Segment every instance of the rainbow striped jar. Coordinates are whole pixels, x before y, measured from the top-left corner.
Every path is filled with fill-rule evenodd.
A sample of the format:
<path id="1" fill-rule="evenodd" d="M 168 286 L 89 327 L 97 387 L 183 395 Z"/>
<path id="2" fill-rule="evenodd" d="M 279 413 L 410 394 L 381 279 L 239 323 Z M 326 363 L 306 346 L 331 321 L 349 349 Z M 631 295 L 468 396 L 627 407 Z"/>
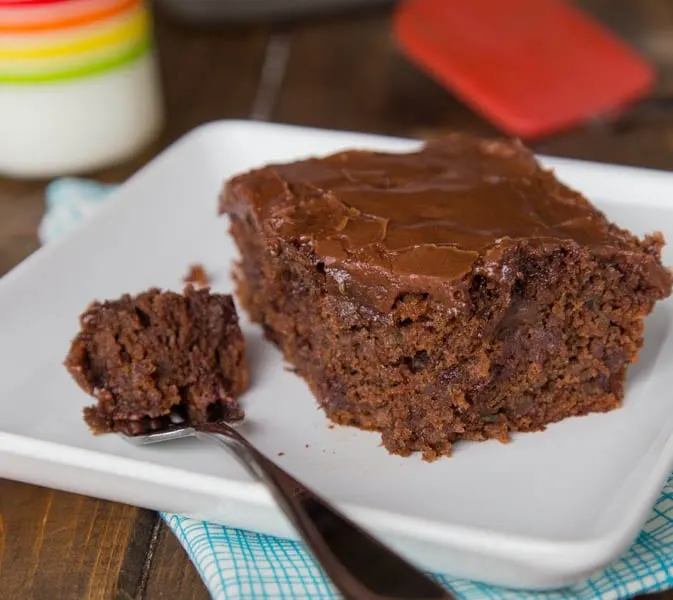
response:
<path id="1" fill-rule="evenodd" d="M 41 177 L 84 172 L 119 162 L 134 155 L 158 133 L 163 119 L 160 90 L 151 43 L 151 26 L 144 0 L 0 0 L 0 172 L 21 177 Z"/>

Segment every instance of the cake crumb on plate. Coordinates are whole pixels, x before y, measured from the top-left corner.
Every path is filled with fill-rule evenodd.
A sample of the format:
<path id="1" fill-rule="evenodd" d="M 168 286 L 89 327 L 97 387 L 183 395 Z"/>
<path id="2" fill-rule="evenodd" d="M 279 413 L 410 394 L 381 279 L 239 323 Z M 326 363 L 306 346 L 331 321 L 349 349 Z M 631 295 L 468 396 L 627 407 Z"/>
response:
<path id="1" fill-rule="evenodd" d="M 210 282 L 210 278 L 204 266 L 198 262 L 194 264 L 190 265 L 188 273 L 183 279 L 184 283 L 192 284 L 198 288 L 203 288 L 208 286 Z"/>

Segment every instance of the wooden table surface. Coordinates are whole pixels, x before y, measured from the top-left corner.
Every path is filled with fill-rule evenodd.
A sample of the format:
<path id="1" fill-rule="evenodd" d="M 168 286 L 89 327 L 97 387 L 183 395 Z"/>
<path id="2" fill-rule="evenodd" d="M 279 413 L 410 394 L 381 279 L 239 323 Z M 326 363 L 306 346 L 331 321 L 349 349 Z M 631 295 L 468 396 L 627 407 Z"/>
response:
<path id="1" fill-rule="evenodd" d="M 489 134 L 495 130 L 405 60 L 391 41 L 388 12 L 380 10 L 279 26 L 220 27 L 207 29 L 186 27 L 158 13 L 156 29 L 168 118 L 162 138 L 139 159 L 94 175 L 104 181 L 122 181 L 160 149 L 202 122 L 225 118 L 252 118 L 329 128 L 368 131 L 427 138 L 455 128 Z M 174 537 L 152 511 L 0 479 L 0 599 L 144 598 L 148 600 L 209 597 L 197 574 Z M 539 152 L 608 162 L 673 169 L 673 102 L 657 111 L 638 113 L 612 125 L 595 123 L 532 145 Z M 666 0 L 585 0 L 580 3 L 658 65 L 660 77 L 655 96 L 673 99 L 673 3 Z M 0 276 L 38 247 L 35 230 L 42 213 L 44 182 L 0 180 Z"/>

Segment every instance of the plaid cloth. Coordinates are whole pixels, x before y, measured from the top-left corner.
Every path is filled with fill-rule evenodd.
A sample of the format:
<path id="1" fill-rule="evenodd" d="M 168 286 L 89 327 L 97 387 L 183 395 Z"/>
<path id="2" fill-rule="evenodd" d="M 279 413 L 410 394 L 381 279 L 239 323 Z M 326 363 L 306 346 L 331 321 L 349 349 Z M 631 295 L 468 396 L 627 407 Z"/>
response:
<path id="1" fill-rule="evenodd" d="M 340 597 L 304 546 L 300 543 L 194 520 L 173 514 L 163 513 L 162 517 L 175 534 L 193 562 L 214 599 L 326 600 Z M 552 592 L 527 592 L 500 588 L 439 574 L 433 576 L 460 598 L 468 599 L 519 600 L 560 600 L 570 598 L 600 600 L 617 600 L 648 592 L 660 591 L 673 587 L 673 476 L 671 476 L 638 538 L 623 556 L 600 574 L 568 588 Z M 91 213 L 113 187 L 75 179 L 60 179 L 47 186 L 47 212 L 38 232 L 43 243 L 64 235 L 73 224 Z"/>

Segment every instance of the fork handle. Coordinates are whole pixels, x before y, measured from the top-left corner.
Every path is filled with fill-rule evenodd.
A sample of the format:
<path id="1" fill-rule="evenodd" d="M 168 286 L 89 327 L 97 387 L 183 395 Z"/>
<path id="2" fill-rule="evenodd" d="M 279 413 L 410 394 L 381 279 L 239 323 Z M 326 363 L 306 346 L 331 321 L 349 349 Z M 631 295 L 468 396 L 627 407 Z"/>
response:
<path id="1" fill-rule="evenodd" d="M 329 503 L 268 459 L 228 424 L 215 422 L 195 426 L 196 436 L 201 439 L 213 441 L 232 452 L 247 470 L 266 484 L 276 501 L 339 591 L 349 600 L 426 599 L 447 599 L 453 597 L 447 591 L 350 520 Z"/>

